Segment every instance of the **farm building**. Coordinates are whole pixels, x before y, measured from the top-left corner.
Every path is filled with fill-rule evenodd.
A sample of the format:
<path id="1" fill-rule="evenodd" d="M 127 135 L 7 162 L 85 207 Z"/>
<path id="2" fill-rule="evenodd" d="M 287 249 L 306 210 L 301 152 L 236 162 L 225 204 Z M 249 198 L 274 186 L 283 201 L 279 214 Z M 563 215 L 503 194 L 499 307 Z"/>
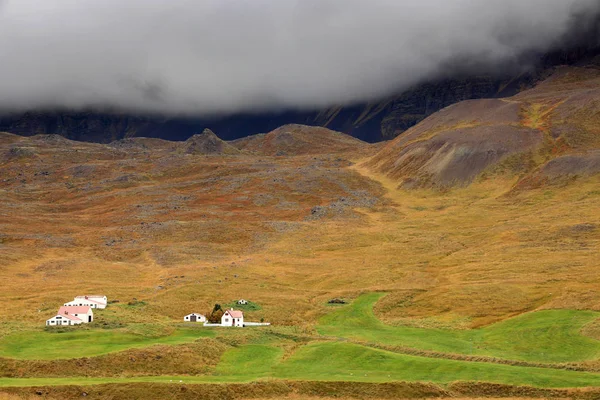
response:
<path id="1" fill-rule="evenodd" d="M 196 313 L 192 313 L 192 314 L 187 315 L 184 317 L 184 321 L 187 322 L 206 322 L 206 318 L 204 315 Z"/>
<path id="2" fill-rule="evenodd" d="M 95 308 L 102 309 L 106 307 L 106 304 L 96 300 L 83 298 L 75 298 L 74 300 L 63 304 L 65 305 L 63 306 L 86 306 L 91 308 Z"/>
<path id="3" fill-rule="evenodd" d="M 244 299 L 241 299 L 237 301 L 237 304 L 240 305 L 247 305 L 248 303 L 248 301 Z"/>
<path id="4" fill-rule="evenodd" d="M 93 321 L 93 312 L 91 308 L 87 306 L 62 306 L 56 315 L 46 321 L 46 326 L 71 325 L 76 325 L 84 323 L 88 323 Z"/>
<path id="5" fill-rule="evenodd" d="M 81 306 L 86 305 L 93 308 L 104 309 L 107 305 L 107 297 L 102 295 L 85 295 L 81 296 L 76 296 L 73 301 L 64 305 L 72 305 Z"/>
<path id="6" fill-rule="evenodd" d="M 244 321 L 243 312 L 239 310 L 235 310 L 232 308 L 225 311 L 221 318 L 221 326 L 227 326 L 244 327 Z"/>

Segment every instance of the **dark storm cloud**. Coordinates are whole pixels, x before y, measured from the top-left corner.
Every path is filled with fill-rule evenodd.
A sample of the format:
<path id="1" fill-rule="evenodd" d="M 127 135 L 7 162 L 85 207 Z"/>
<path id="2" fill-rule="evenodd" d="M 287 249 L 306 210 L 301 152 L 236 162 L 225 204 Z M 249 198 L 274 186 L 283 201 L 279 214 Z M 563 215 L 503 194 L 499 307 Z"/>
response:
<path id="1" fill-rule="evenodd" d="M 426 79 L 444 74 L 448 65 L 456 65 L 456 60 L 474 60 L 475 64 L 492 66 L 516 60 L 528 51 L 544 51 L 564 35 L 572 24 L 573 15 L 598 13 L 598 0 L 4 0 L 0 0 L 0 109 L 15 110 L 45 107 L 105 107 L 138 111 L 193 114 L 220 113 L 279 107 L 309 108 L 339 103 L 348 103 L 385 95 Z"/>

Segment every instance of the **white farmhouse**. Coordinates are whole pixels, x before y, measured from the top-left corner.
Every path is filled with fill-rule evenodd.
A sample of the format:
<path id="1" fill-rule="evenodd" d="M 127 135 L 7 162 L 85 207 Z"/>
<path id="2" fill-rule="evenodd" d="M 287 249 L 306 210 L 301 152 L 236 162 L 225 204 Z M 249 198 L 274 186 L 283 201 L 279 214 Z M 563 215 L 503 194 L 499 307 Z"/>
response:
<path id="1" fill-rule="evenodd" d="M 102 295 L 84 295 L 82 296 L 76 296 L 73 301 L 69 302 L 70 303 L 65 303 L 65 306 L 87 306 L 93 308 L 104 309 L 107 305 L 107 297 Z"/>
<path id="2" fill-rule="evenodd" d="M 248 301 L 244 299 L 241 299 L 237 301 L 237 304 L 240 305 L 247 305 L 248 303 Z"/>
<path id="3" fill-rule="evenodd" d="M 46 325 L 49 326 L 72 325 L 76 325 L 84 323 L 88 323 L 93 321 L 93 312 L 91 308 L 87 306 L 78 307 L 72 306 L 62 306 L 56 315 L 46 321 Z"/>
<path id="4" fill-rule="evenodd" d="M 221 326 L 225 326 L 244 327 L 244 321 L 243 312 L 239 310 L 235 310 L 232 308 L 225 311 L 221 319 Z"/>
<path id="5" fill-rule="evenodd" d="M 206 322 L 206 318 L 204 315 L 196 313 L 192 313 L 192 314 L 187 315 L 184 317 L 184 321 L 187 322 Z"/>

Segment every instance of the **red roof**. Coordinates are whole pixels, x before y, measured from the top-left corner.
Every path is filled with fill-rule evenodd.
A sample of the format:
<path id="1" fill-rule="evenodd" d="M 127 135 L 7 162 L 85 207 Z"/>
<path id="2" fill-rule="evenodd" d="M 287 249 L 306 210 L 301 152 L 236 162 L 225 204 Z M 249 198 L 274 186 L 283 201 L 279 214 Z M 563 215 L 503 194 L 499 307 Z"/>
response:
<path id="1" fill-rule="evenodd" d="M 228 313 L 233 318 L 243 318 L 243 312 L 239 310 L 235 310 L 231 309 L 233 310 L 227 310 L 226 313 Z"/>
<path id="2" fill-rule="evenodd" d="M 71 320 L 76 321 L 81 321 L 83 320 L 70 314 L 66 314 L 62 313 L 61 315 L 60 313 L 55 316 L 55 317 L 58 316 Z"/>
<path id="3" fill-rule="evenodd" d="M 72 314 L 86 314 L 92 309 L 88 306 L 61 306 L 58 313 L 60 315 L 64 315 L 65 313 Z"/>

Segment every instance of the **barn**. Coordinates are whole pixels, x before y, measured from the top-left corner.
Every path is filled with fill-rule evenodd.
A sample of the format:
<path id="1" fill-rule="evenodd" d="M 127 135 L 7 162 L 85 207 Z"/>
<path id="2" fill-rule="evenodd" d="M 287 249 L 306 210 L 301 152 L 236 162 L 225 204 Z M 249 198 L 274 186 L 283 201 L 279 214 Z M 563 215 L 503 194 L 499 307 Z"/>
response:
<path id="1" fill-rule="evenodd" d="M 65 305 L 83 306 L 86 305 L 92 308 L 104 309 L 107 305 L 107 297 L 103 295 L 84 295 L 80 296 L 76 296 L 73 301 L 66 304 Z"/>
<path id="2" fill-rule="evenodd" d="M 197 313 L 192 313 L 185 316 L 184 319 L 185 322 L 206 322 L 206 318 L 204 315 Z"/>
<path id="3" fill-rule="evenodd" d="M 106 304 L 92 299 L 82 298 L 75 298 L 74 300 L 63 304 L 65 305 L 63 306 L 86 306 L 92 308 L 102 309 L 106 307 Z"/>

